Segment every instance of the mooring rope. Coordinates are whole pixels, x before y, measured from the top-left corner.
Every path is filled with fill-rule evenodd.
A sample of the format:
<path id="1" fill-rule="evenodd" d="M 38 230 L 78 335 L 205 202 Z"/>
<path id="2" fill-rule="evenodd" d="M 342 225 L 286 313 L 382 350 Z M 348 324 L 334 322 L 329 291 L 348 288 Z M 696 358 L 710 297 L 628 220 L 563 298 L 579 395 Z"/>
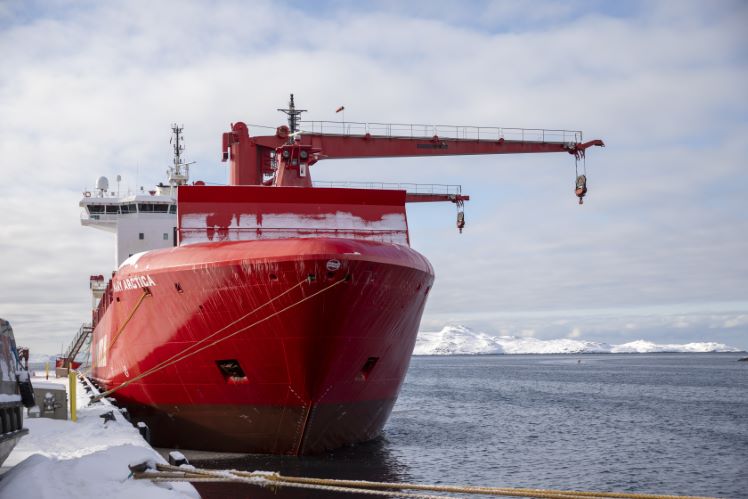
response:
<path id="1" fill-rule="evenodd" d="M 92 397 L 92 402 L 107 396 L 135 382 L 163 369 L 179 362 L 251 328 L 264 322 L 338 285 L 347 280 L 343 278 L 324 288 L 289 305 L 284 308 L 269 315 L 224 337 L 218 339 L 196 350 L 190 352 L 188 351 L 199 345 L 204 343 L 233 325 L 280 298 L 307 281 L 307 279 L 302 280 L 297 284 L 250 312 L 206 337 L 191 345 L 176 354 L 153 367 L 113 388 Z"/>
<path id="2" fill-rule="evenodd" d="M 209 335 L 188 346 L 181 351 L 175 354 L 152 367 L 145 372 L 159 368 L 170 361 L 182 355 L 188 351 L 198 346 L 224 331 L 277 300 L 281 298 L 306 282 L 309 279 L 303 279 L 296 284 L 285 291 L 259 306 L 243 315 Z"/>
<path id="3" fill-rule="evenodd" d="M 423 494 L 403 491 L 410 490 L 440 492 L 452 494 L 472 494 L 509 497 L 532 497 L 546 499 L 589 499 L 593 498 L 612 499 L 715 499 L 710 497 L 614 492 L 601 492 L 527 488 L 464 486 L 363 481 L 285 476 L 272 472 L 260 471 L 248 472 L 233 470 L 212 470 L 196 468 L 190 466 L 180 467 L 163 464 L 156 464 L 156 471 L 152 470 L 133 473 L 135 479 L 146 479 L 158 482 L 185 481 L 198 483 L 209 482 L 234 482 L 269 487 L 290 487 L 383 496 L 393 496 L 426 499 L 444 498 L 453 496 Z"/>
<path id="4" fill-rule="evenodd" d="M 137 302 L 122 325 L 121 325 L 119 329 L 110 343 L 108 349 L 110 350 L 124 330 L 125 328 L 141 305 L 146 297 L 151 295 L 147 288 L 143 290 L 143 292 Z"/>

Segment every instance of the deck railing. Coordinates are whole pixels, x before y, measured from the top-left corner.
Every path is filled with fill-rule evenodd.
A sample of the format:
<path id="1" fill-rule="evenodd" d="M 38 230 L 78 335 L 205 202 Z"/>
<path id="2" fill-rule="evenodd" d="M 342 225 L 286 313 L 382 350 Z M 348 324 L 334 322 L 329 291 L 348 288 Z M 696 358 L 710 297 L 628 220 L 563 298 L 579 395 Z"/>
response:
<path id="1" fill-rule="evenodd" d="M 497 140 L 501 139 L 525 142 L 560 143 L 582 143 L 582 132 L 573 130 L 537 129 L 446 125 L 406 124 L 359 122 L 301 121 L 300 126 L 301 132 L 338 135 L 351 136 L 359 136 L 367 134 L 374 136 L 394 138 L 431 138 L 435 136 L 444 139 L 469 140 Z"/>
<path id="2" fill-rule="evenodd" d="M 462 194 L 461 185 L 435 184 L 397 183 L 369 182 L 328 181 L 313 181 L 314 187 L 338 188 L 367 189 L 390 190 L 404 190 L 411 194 L 457 195 Z"/>

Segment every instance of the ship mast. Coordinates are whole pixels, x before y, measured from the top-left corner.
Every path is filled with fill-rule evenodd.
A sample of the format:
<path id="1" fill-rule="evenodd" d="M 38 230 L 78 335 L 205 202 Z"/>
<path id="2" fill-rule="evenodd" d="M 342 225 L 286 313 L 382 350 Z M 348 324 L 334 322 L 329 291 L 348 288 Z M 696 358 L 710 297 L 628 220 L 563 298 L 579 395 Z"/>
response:
<path id="1" fill-rule="evenodd" d="M 179 186 L 187 184 L 189 177 L 189 165 L 195 162 L 183 163 L 181 156 L 185 148 L 183 144 L 183 135 L 182 137 L 183 125 L 179 126 L 174 122 L 172 129 L 173 136 L 170 142 L 173 146 L 174 153 L 173 164 L 169 168 L 167 172 L 168 179 L 170 186 L 174 189 Z"/>
<path id="2" fill-rule="evenodd" d="M 298 109 L 298 111 L 295 107 L 294 98 L 293 94 L 290 94 L 289 107 L 286 109 L 276 109 L 279 111 L 285 113 L 288 117 L 288 123 L 290 134 L 288 139 L 288 143 L 292 143 L 294 139 L 294 135 L 298 130 L 298 124 L 301 113 L 306 112 L 308 110 Z"/>

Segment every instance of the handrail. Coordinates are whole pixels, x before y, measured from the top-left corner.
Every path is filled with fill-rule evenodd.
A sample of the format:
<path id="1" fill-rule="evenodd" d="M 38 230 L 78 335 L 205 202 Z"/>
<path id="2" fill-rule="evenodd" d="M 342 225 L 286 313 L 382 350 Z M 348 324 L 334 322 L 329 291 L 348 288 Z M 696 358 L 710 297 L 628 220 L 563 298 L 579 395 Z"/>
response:
<path id="1" fill-rule="evenodd" d="M 356 233 L 379 234 L 401 234 L 406 232 L 405 228 L 387 229 L 379 229 L 355 227 L 347 228 L 323 228 L 301 227 L 269 227 L 258 226 L 254 227 L 234 227 L 228 228 L 223 231 L 226 234 L 256 233 L 260 234 L 264 232 L 272 233 L 295 232 L 301 234 L 341 234 Z M 199 233 L 207 232 L 205 227 L 197 228 L 184 228 L 180 229 L 180 233 L 184 234 Z"/>
<path id="2" fill-rule="evenodd" d="M 92 332 L 93 328 L 91 324 L 85 323 L 80 326 L 80 327 L 73 340 L 64 355 L 65 363 L 70 363 L 74 361 L 75 358 L 85 344 Z"/>
<path id="3" fill-rule="evenodd" d="M 404 190 L 411 194 L 430 194 L 453 195 L 460 195 L 462 192 L 461 185 L 437 184 L 399 183 L 371 182 L 332 181 L 331 181 L 313 181 L 313 187 L 338 188 L 343 188 L 387 190 Z"/>
<path id="4" fill-rule="evenodd" d="M 362 122 L 306 121 L 300 121 L 301 134 L 307 133 L 341 135 L 348 136 L 362 136 L 367 134 L 374 136 L 393 138 L 431 138 L 435 136 L 445 139 L 466 140 L 497 140 L 501 139 L 524 142 L 561 143 L 582 143 L 582 132 L 575 130 L 549 129 L 531 129 L 507 127 L 492 127 L 449 125 L 406 124 Z"/>

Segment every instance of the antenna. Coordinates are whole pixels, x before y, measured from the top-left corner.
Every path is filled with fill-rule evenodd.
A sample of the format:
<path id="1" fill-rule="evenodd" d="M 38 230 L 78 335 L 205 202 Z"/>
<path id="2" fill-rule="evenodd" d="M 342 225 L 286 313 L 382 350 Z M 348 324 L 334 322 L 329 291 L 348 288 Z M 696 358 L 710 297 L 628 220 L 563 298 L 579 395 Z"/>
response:
<path id="1" fill-rule="evenodd" d="M 175 122 L 172 126 L 172 131 L 173 135 L 170 141 L 173 145 L 174 153 L 174 157 L 173 162 L 176 169 L 178 170 L 181 163 L 181 154 L 184 150 L 184 146 L 180 142 L 182 138 L 183 125 L 179 127 Z"/>
<path id="2" fill-rule="evenodd" d="M 174 187 L 187 184 L 189 177 L 189 165 L 195 162 L 184 163 L 181 156 L 186 147 L 182 144 L 184 139 L 182 133 L 184 126 L 173 123 L 171 128 L 172 130 L 172 137 L 170 142 L 173 146 L 174 153 L 173 164 L 167 172 L 170 185 Z"/>
<path id="3" fill-rule="evenodd" d="M 276 109 L 279 111 L 284 113 L 288 115 L 288 120 L 289 128 L 291 135 L 298 131 L 298 125 L 300 114 L 308 110 L 298 109 L 298 111 L 295 107 L 294 98 L 293 94 L 290 94 L 289 107 L 286 109 Z"/>

